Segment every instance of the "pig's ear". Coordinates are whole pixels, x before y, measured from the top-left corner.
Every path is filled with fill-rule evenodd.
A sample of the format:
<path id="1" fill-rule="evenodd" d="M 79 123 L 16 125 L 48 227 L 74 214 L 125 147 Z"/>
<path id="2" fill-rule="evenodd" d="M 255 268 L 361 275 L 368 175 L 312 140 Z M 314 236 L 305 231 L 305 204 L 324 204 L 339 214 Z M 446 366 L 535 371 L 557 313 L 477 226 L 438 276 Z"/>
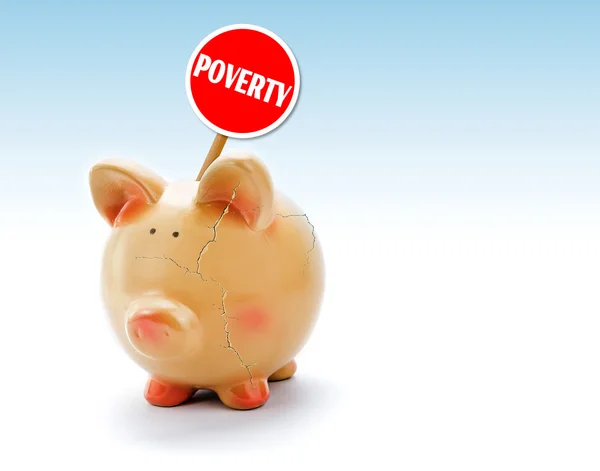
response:
<path id="1" fill-rule="evenodd" d="M 90 189 L 95 206 L 103 218 L 112 226 L 117 226 L 125 223 L 128 218 L 149 205 L 157 202 L 164 190 L 166 183 L 162 178 L 150 171 L 132 162 L 120 160 L 107 160 L 97 164 L 91 169 L 89 177 Z"/>
<path id="2" fill-rule="evenodd" d="M 255 156 L 246 152 L 233 152 L 218 158 L 208 167 L 200 182 L 196 199 L 196 203 L 230 202 L 230 210 L 238 212 L 252 230 L 260 231 L 268 227 L 273 218 L 273 206 L 274 192 L 272 180 L 264 164 Z"/>

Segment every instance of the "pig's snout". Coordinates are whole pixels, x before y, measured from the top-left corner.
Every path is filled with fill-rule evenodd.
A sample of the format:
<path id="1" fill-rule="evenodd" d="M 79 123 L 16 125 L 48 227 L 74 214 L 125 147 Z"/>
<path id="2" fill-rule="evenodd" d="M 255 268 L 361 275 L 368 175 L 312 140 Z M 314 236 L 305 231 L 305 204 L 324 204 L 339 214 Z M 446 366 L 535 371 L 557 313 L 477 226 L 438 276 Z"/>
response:
<path id="1" fill-rule="evenodd" d="M 135 313 L 128 322 L 133 335 L 136 340 L 155 342 L 162 340 L 162 337 L 169 337 L 172 333 L 182 330 L 181 325 L 173 316 L 168 313 L 150 310 L 146 310 Z"/>
<path id="2" fill-rule="evenodd" d="M 131 307 L 126 318 L 126 332 L 130 343 L 138 352 L 147 357 L 160 360 L 182 356 L 189 353 L 198 347 L 200 342 L 200 332 L 198 320 L 195 314 L 184 306 L 169 301 L 149 299 L 135 303 Z"/>

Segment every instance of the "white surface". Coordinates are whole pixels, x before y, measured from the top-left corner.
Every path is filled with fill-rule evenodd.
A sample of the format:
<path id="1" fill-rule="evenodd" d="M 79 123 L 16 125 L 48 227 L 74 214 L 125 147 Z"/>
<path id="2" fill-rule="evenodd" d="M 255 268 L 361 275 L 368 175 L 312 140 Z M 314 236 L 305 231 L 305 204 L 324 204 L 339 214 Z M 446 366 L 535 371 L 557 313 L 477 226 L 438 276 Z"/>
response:
<path id="1" fill-rule="evenodd" d="M 598 469 L 600 462 L 599 306 L 600 230 L 573 208 L 494 207 L 487 212 L 474 208 L 403 209 L 364 213 L 358 234 L 318 213 L 313 219 L 327 254 L 328 290 L 317 330 L 298 359 L 299 369 L 295 379 L 274 385 L 267 406 L 251 412 L 230 411 L 211 396 L 172 410 L 148 406 L 142 396 L 146 376 L 119 349 L 110 333 L 99 299 L 99 258 L 106 230 L 90 212 L 88 221 L 72 220 L 64 230 L 48 225 L 3 226 L 2 314 L 0 423 L 3 469 L 116 469 L 126 462 L 145 470 L 180 464 L 193 469 L 295 469 L 308 464 L 319 470 L 318 462 L 340 469 L 349 469 L 466 470 Z"/>

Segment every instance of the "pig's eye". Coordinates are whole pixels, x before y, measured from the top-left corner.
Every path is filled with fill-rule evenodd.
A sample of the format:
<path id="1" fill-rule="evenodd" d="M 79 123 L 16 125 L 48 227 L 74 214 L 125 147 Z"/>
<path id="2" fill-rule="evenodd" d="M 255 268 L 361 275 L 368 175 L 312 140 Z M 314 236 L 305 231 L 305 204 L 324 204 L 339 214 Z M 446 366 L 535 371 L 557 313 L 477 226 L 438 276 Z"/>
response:
<path id="1" fill-rule="evenodd" d="M 173 231 L 172 236 L 176 238 L 177 237 L 179 236 L 179 232 L 174 232 Z"/>
<path id="2" fill-rule="evenodd" d="M 156 233 L 156 229 L 154 228 L 153 227 L 150 231 L 150 234 L 154 234 Z"/>

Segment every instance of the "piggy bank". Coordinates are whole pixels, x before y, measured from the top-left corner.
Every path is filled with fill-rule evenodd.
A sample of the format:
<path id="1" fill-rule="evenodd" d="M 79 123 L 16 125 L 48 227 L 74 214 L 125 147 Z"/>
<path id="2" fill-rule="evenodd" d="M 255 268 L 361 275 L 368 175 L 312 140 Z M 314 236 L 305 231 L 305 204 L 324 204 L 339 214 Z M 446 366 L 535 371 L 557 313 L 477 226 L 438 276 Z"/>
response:
<path id="1" fill-rule="evenodd" d="M 90 185 L 93 201 L 100 214 L 113 228 L 105 249 L 102 268 L 102 297 L 117 340 L 134 362 L 149 373 L 144 397 L 152 405 L 168 407 L 184 403 L 199 389 L 213 390 L 225 405 L 235 409 L 252 409 L 263 405 L 269 398 L 269 382 L 290 378 L 296 371 L 295 357 L 306 343 L 318 317 L 324 289 L 324 266 L 321 248 L 310 220 L 293 202 L 274 189 L 271 177 L 262 161 L 250 153 L 234 152 L 221 156 L 210 164 L 200 179 L 168 183 L 158 175 L 132 162 L 116 160 L 104 161 L 91 168 Z"/>

